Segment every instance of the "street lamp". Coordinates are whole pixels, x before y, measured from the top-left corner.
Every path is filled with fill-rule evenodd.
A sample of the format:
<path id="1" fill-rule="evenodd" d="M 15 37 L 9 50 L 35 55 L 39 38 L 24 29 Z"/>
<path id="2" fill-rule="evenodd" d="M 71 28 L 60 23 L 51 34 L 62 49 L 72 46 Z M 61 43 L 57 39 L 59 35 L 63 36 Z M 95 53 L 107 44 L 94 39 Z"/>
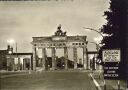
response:
<path id="1" fill-rule="evenodd" d="M 7 43 L 12 47 L 14 43 L 16 47 L 15 46 L 16 52 L 17 54 L 17 43 L 14 39 L 11 39 L 7 40 Z"/>
<path id="2" fill-rule="evenodd" d="M 89 43 L 95 44 L 96 46 L 96 50 L 99 51 L 100 45 L 95 42 L 86 41 Z"/>
<path id="3" fill-rule="evenodd" d="M 100 31 L 96 30 L 96 29 L 83 27 L 85 29 L 86 29 L 97 32 L 98 33 L 102 36 L 103 39 L 104 37 L 104 36 Z"/>
<path id="4" fill-rule="evenodd" d="M 83 27 L 83 28 L 91 31 L 97 32 L 102 37 L 102 39 L 101 38 L 94 38 L 95 41 L 97 42 L 96 44 L 95 42 L 89 42 L 92 43 L 96 45 L 96 49 L 97 49 L 97 51 L 99 51 L 99 49 L 101 46 L 100 44 L 99 41 L 101 41 L 102 39 L 104 39 L 104 36 L 107 36 L 101 33 L 100 31 L 92 28 L 86 28 L 86 27 Z M 101 62 L 101 60 L 98 60 L 98 62 Z M 102 47 L 104 44 L 102 44 Z M 108 36 L 108 35 L 107 35 Z M 99 44 L 98 43 L 99 43 Z M 102 67 L 101 67 L 102 68 Z M 100 72 L 101 73 L 101 72 Z"/>
<path id="5" fill-rule="evenodd" d="M 111 36 L 114 34 L 108 35 L 110 34 L 102 34 L 99 30 L 101 29 L 96 29 L 84 27 L 82 28 L 93 31 L 98 33 L 102 38 L 102 39 L 106 36 L 110 37 Z M 98 39 L 98 38 L 97 37 L 97 39 Z"/>
<path id="6" fill-rule="evenodd" d="M 14 43 L 16 47 L 15 46 L 16 52 L 15 50 L 16 54 L 16 58 L 17 56 L 17 44 L 14 39 L 11 39 L 7 40 L 7 42 L 9 46 L 8 50 L 9 48 L 9 51 L 8 52 L 10 56 L 10 59 L 12 59 L 11 55 L 13 54 L 13 47 Z M 15 58 L 14 60 L 13 63 L 13 71 L 15 67 L 14 65 L 15 63 Z M 17 59 L 18 61 L 18 58 Z"/>
<path id="7" fill-rule="evenodd" d="M 96 37 L 96 38 L 94 38 L 94 41 L 96 41 L 97 43 L 93 42 L 94 44 L 96 44 L 97 47 L 100 48 L 101 45 L 100 45 L 100 42 L 99 41 L 101 41 L 105 36 L 109 36 L 107 34 L 106 35 L 102 34 L 99 30 L 96 29 L 93 29 L 93 28 L 86 28 L 86 27 L 83 27 L 84 29 L 91 30 L 91 31 L 97 32 L 101 37 Z M 99 43 L 98 45 L 97 43 Z M 99 51 L 99 50 L 96 50 Z M 101 37 L 103 37 L 101 38 Z"/>
<path id="8" fill-rule="evenodd" d="M 92 61 L 92 66 L 93 64 L 92 69 L 92 70 L 96 70 L 96 65 L 97 59 L 96 61 L 96 56 L 95 55 L 91 57 Z M 98 53 L 100 46 L 100 45 L 95 42 L 86 41 L 89 43 L 95 44 L 96 46 L 96 50 Z"/>
<path id="9" fill-rule="evenodd" d="M 12 45 L 14 42 L 15 44 L 15 40 L 14 39 L 11 39 L 7 40 L 8 43 Z"/>

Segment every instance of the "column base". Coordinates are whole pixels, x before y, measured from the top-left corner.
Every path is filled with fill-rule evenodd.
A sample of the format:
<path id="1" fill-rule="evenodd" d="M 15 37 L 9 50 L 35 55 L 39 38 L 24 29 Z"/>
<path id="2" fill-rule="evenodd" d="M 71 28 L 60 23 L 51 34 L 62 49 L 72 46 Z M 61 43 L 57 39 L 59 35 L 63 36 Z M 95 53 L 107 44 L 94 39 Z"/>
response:
<path id="1" fill-rule="evenodd" d="M 42 68 L 42 71 L 47 70 L 44 68 Z"/>
<path id="2" fill-rule="evenodd" d="M 68 70 L 68 67 L 65 67 L 65 70 Z"/>
<path id="3" fill-rule="evenodd" d="M 57 70 L 55 69 L 57 68 L 53 67 L 49 70 Z"/>
<path id="4" fill-rule="evenodd" d="M 77 69 L 77 66 L 74 66 L 74 69 Z"/>

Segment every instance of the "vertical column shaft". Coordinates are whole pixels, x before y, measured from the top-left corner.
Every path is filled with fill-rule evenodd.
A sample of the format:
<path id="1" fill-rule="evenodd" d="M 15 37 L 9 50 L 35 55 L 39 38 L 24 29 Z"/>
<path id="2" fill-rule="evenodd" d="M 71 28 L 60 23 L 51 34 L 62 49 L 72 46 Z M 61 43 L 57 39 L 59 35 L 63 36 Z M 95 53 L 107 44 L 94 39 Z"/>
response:
<path id="1" fill-rule="evenodd" d="M 36 70 L 36 47 L 33 46 L 33 70 Z"/>
<path id="2" fill-rule="evenodd" d="M 87 65 L 87 69 L 90 69 L 90 60 L 89 60 L 87 52 L 88 52 L 88 49 L 86 47 L 86 53 L 85 51 L 86 57 Z"/>
<path id="3" fill-rule="evenodd" d="M 20 70 L 20 65 L 21 61 L 20 63 L 20 58 L 17 58 L 18 62 L 18 70 Z"/>
<path id="4" fill-rule="evenodd" d="M 55 47 L 53 47 L 52 50 L 52 69 L 55 70 L 56 69 L 56 65 L 55 52 Z"/>
<path id="5" fill-rule="evenodd" d="M 66 47 L 64 47 L 64 51 L 65 63 L 65 69 L 68 69 L 68 48 Z"/>
<path id="6" fill-rule="evenodd" d="M 77 69 L 77 48 L 74 47 L 73 49 L 73 53 L 74 65 L 74 69 Z"/>
<path id="7" fill-rule="evenodd" d="M 92 69 L 96 70 L 96 55 L 94 53 L 94 61 L 93 59 L 94 68 Z"/>
<path id="8" fill-rule="evenodd" d="M 42 67 L 44 71 L 45 69 L 45 65 L 46 67 L 45 63 L 46 65 L 46 48 L 42 48 Z"/>
<path id="9" fill-rule="evenodd" d="M 15 68 L 15 65 L 14 58 L 11 58 L 12 60 L 11 59 L 12 63 L 12 69 L 14 72 Z"/>
<path id="10" fill-rule="evenodd" d="M 32 64 L 31 66 L 32 62 L 31 64 L 31 59 L 30 57 L 29 66 L 29 70 L 33 69 L 31 68 Z"/>
<path id="11" fill-rule="evenodd" d="M 21 69 L 22 71 L 23 69 L 23 64 L 22 62 Z M 23 63 L 23 59 L 21 59 L 22 61 Z M 32 68 L 33 70 L 33 67 Z"/>
<path id="12" fill-rule="evenodd" d="M 24 58 L 23 61 L 23 70 L 26 70 L 26 63 Z"/>
<path id="13" fill-rule="evenodd" d="M 87 55 L 87 51 L 86 47 L 83 47 L 83 68 L 85 69 L 89 69 L 89 65 L 88 67 L 89 63 L 88 65 Z"/>
<path id="14" fill-rule="evenodd" d="M 9 56 L 7 59 L 7 66 L 6 64 L 7 68 L 7 72 L 9 69 Z"/>

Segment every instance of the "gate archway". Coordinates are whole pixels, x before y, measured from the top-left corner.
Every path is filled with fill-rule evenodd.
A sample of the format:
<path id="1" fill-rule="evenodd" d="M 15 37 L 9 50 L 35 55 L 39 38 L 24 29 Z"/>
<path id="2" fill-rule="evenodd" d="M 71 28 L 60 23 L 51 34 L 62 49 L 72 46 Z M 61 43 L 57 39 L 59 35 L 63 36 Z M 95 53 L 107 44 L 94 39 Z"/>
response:
<path id="1" fill-rule="evenodd" d="M 46 65 L 46 58 L 47 56 L 46 51 L 47 47 L 49 49 L 51 49 L 52 63 L 52 70 L 55 70 L 57 65 L 56 64 L 56 49 L 59 48 L 64 49 L 64 53 L 65 63 L 64 61 L 65 65 L 65 69 L 68 69 L 68 53 L 71 53 L 67 51 L 69 50 L 67 49 L 72 48 L 73 50 L 73 55 L 74 69 L 77 69 L 77 63 L 78 57 L 77 52 L 77 48 L 82 48 L 83 50 L 82 49 L 83 53 L 83 69 L 87 69 L 88 64 L 87 53 L 87 42 L 86 40 L 87 36 L 78 36 L 80 35 L 74 36 L 67 36 L 65 31 L 64 33 L 61 29 L 61 26 L 59 26 L 58 25 L 57 30 L 54 35 L 46 37 L 33 37 L 33 41 L 31 43 L 33 47 L 33 70 L 36 70 L 36 60 L 37 62 L 36 58 L 38 50 L 41 49 L 42 51 L 42 69 L 44 70 L 46 69 L 45 65 L 46 67 L 45 63 Z"/>

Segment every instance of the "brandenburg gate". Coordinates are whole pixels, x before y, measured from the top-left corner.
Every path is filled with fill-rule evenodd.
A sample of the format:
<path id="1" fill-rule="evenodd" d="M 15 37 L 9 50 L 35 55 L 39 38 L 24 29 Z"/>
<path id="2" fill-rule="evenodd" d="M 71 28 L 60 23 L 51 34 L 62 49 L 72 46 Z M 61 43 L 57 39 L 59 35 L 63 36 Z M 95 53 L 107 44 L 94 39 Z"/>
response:
<path id="1" fill-rule="evenodd" d="M 71 54 L 68 51 L 69 48 L 72 48 L 73 50 L 73 55 L 74 69 L 77 69 L 77 63 L 78 57 L 77 52 L 77 48 L 82 48 L 83 50 L 82 49 L 83 55 L 83 69 L 88 69 L 89 63 L 88 64 L 87 53 L 87 43 L 86 38 L 88 37 L 84 36 L 67 36 L 65 31 L 64 33 L 61 29 L 61 25 L 57 27 L 57 30 L 54 35 L 47 37 L 33 37 L 33 41 L 31 43 L 33 47 L 33 70 L 36 70 L 36 63 L 37 59 L 36 61 L 37 52 L 40 48 L 42 52 L 41 51 L 42 55 L 42 69 L 44 70 L 46 69 L 45 65 L 46 67 L 45 63 L 46 65 L 46 49 L 49 48 L 51 49 L 52 63 L 52 70 L 55 70 L 56 68 L 56 48 L 63 48 L 64 50 L 65 65 L 65 69 L 68 69 L 68 53 Z"/>

